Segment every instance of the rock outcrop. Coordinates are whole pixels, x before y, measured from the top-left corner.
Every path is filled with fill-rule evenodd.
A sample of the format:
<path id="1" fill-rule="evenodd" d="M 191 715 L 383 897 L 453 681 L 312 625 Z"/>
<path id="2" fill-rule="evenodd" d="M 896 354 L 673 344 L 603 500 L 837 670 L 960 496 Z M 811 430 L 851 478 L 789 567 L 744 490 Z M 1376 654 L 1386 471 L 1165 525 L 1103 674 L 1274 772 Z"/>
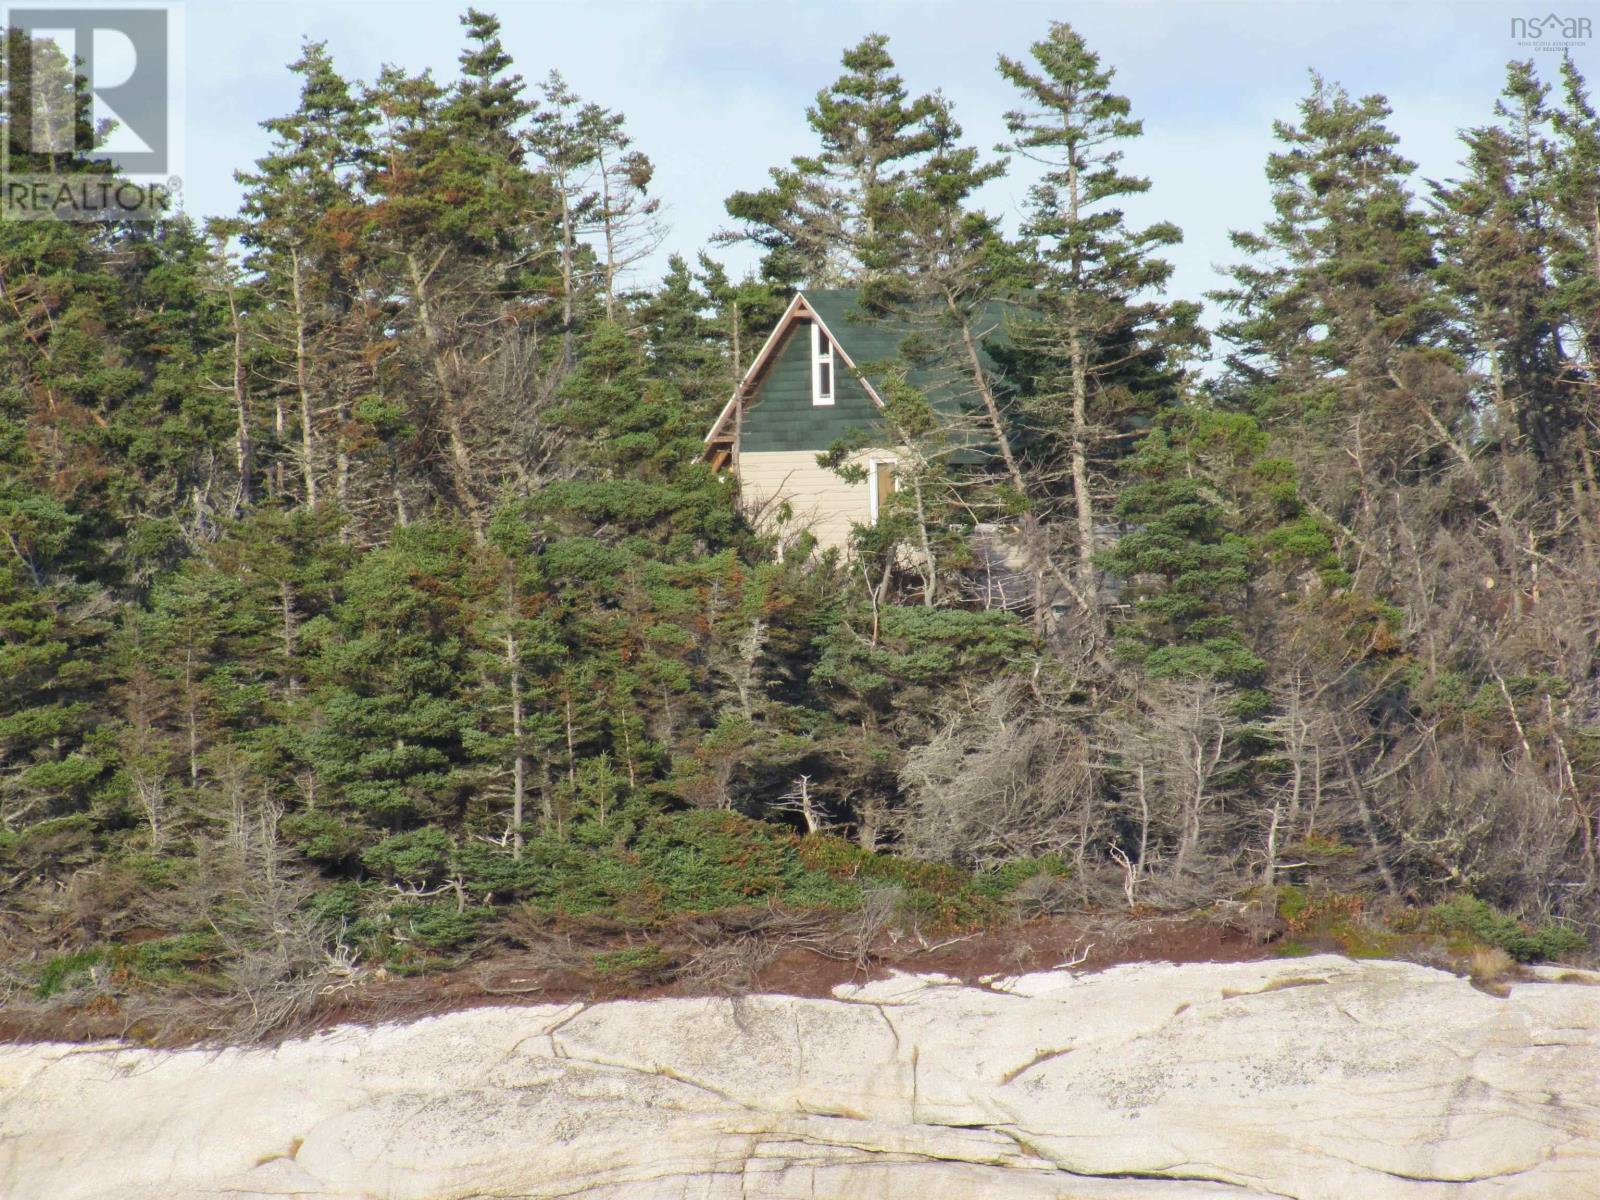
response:
<path id="1" fill-rule="evenodd" d="M 839 990 L 835 998 L 681 999 L 471 1010 L 396 1027 L 348 1028 L 271 1049 L 158 1052 L 108 1045 L 0 1046 L 0 1195 L 10 1200 L 237 1200 L 247 1197 L 412 1200 L 584 1197 L 593 1200 L 1132 1200 L 1291 1197 L 1307 1200 L 1600 1197 L 1600 985 L 1583 972 L 1517 985 L 1498 999 L 1451 975 L 1414 965 L 1320 957 L 1248 964 L 1134 965 L 1080 977 L 1059 971 L 974 986 L 910 976 Z"/>

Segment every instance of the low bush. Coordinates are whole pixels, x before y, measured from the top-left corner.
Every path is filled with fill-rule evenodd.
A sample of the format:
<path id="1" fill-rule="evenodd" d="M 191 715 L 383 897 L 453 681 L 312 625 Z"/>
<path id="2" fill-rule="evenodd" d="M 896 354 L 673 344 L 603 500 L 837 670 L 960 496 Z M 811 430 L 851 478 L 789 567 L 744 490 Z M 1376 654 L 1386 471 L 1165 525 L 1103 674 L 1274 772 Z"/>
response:
<path id="1" fill-rule="evenodd" d="M 1439 932 L 1465 934 L 1489 947 L 1498 947 L 1520 963 L 1562 958 L 1583 951 L 1587 946 L 1587 939 L 1571 927 L 1551 921 L 1531 929 L 1513 917 L 1474 897 L 1461 895 L 1435 906 L 1428 913 L 1428 923 Z"/>
<path id="2" fill-rule="evenodd" d="M 44 999 L 90 984 L 93 977 L 93 969 L 105 960 L 105 952 L 98 947 L 70 953 L 54 955 L 47 959 L 40 970 L 34 986 L 37 998 Z"/>
<path id="3" fill-rule="evenodd" d="M 638 987 L 663 979 L 671 973 L 671 963 L 661 948 L 652 943 L 640 946 L 597 952 L 591 956 L 591 964 L 596 977 L 604 983 L 617 986 Z"/>

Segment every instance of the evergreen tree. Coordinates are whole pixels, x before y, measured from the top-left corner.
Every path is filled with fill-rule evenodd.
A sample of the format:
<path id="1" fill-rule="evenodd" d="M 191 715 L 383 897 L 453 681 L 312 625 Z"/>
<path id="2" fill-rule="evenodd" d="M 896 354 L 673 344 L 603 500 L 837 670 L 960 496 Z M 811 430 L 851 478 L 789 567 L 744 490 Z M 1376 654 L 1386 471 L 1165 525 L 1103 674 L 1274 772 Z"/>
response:
<path id="1" fill-rule="evenodd" d="M 1435 188 L 1441 227 L 1441 279 L 1460 307 L 1461 348 L 1465 358 L 1482 358 L 1487 378 L 1487 400 L 1505 439 L 1527 439 L 1546 461 L 1560 456 L 1564 436 L 1574 417 L 1551 267 L 1558 235 L 1552 204 L 1556 154 L 1549 130 L 1552 115 L 1544 104 L 1549 88 L 1538 81 L 1529 62 L 1510 64 L 1506 87 L 1494 110 L 1503 123 L 1464 132 L 1468 174 L 1463 181 Z"/>
<path id="2" fill-rule="evenodd" d="M 561 304 L 562 369 L 569 371 L 574 363 L 580 293 L 580 263 L 581 235 L 592 219 L 600 199 L 591 187 L 597 152 L 580 98 L 572 92 L 559 72 L 553 71 L 541 85 L 542 103 L 532 120 L 530 143 L 539 155 L 554 191 L 554 211 Z"/>
<path id="3" fill-rule="evenodd" d="M 1392 110 L 1380 95 L 1353 100 L 1340 88 L 1313 75 L 1313 91 L 1300 105 L 1301 123 L 1276 122 L 1274 135 L 1284 148 L 1270 156 L 1267 170 L 1276 217 L 1259 233 L 1234 233 L 1233 244 L 1255 260 L 1232 269 L 1235 287 L 1214 296 L 1236 315 L 1220 330 L 1237 348 L 1227 360 L 1257 413 L 1271 425 L 1296 421 L 1323 444 L 1342 442 L 1357 419 L 1363 421 L 1368 445 L 1376 438 L 1411 445 L 1404 432 L 1416 425 L 1414 407 L 1393 380 L 1401 357 L 1432 344 L 1444 314 L 1433 288 L 1434 252 L 1429 231 L 1406 186 L 1415 165 L 1397 153 L 1397 138 L 1384 123 Z M 1389 454 L 1402 458 L 1408 449 L 1393 446 Z"/>
<path id="4" fill-rule="evenodd" d="M 17 475 L 0 473 L 0 649 L 0 669 L 8 683 L 0 692 L 0 821 L 8 830 L 88 812 L 109 783 L 116 756 L 105 734 L 112 720 L 103 698 L 114 673 L 107 647 L 115 610 L 102 589 L 73 577 L 85 569 L 74 553 L 78 520 L 62 503 L 27 486 Z"/>
<path id="5" fill-rule="evenodd" d="M 1553 114 L 1556 154 L 1552 201 L 1560 231 L 1551 267 L 1562 324 L 1571 329 L 1574 342 L 1582 349 L 1585 375 L 1570 382 L 1586 387 L 1592 408 L 1595 383 L 1600 379 L 1600 122 L 1588 92 L 1586 81 L 1570 57 L 1562 58 L 1562 106 Z"/>
<path id="6" fill-rule="evenodd" d="M 427 464 L 447 485 L 440 499 L 464 515 L 477 538 L 484 539 L 494 502 L 504 489 L 530 475 L 528 444 L 544 396 L 537 385 L 536 324 L 528 307 L 539 261 L 549 249 L 538 215 L 544 207 L 540 178 L 523 162 L 524 124 L 532 110 L 498 40 L 498 23 L 480 14 L 468 13 L 469 48 L 462 54 L 463 78 L 452 86 L 387 70 L 371 95 L 387 123 L 366 185 L 382 295 L 405 298 L 396 319 L 405 333 L 394 368 L 414 372 L 409 417 Z"/>
<path id="7" fill-rule="evenodd" d="M 1182 240 L 1177 226 L 1164 222 L 1139 231 L 1127 227 L 1119 203 L 1148 190 L 1150 181 L 1122 172 L 1123 147 L 1144 132 L 1127 99 L 1110 90 L 1113 74 L 1070 26 L 1058 22 L 1031 49 L 1032 65 L 1001 55 L 999 72 L 1021 92 L 1028 106 L 1006 114 L 1012 151 L 1043 165 L 1043 177 L 1032 189 L 1023 236 L 1031 242 L 1040 274 L 1027 316 L 1014 322 L 1013 336 L 1025 359 L 1020 365 L 1030 376 L 1025 406 L 1044 441 L 1043 488 L 1056 491 L 1052 468 L 1064 460 L 1074 519 L 1078 593 L 1092 604 L 1098 591 L 1094 576 L 1099 502 L 1108 489 L 1104 479 L 1121 442 L 1173 398 L 1183 355 L 1203 343 L 1196 305 L 1146 298 L 1166 285 L 1173 268 L 1157 253 Z"/>
<path id="8" fill-rule="evenodd" d="M 819 151 L 771 170 L 772 186 L 753 192 L 737 192 L 727 200 L 728 213 L 743 227 L 721 236 L 728 241 L 750 241 L 764 248 L 763 277 L 776 285 L 824 287 L 856 282 L 864 276 L 894 270 L 897 262 L 891 215 L 901 201 L 913 165 L 935 145 L 935 134 L 926 126 L 936 107 L 932 96 L 910 97 L 889 53 L 887 36 L 873 33 L 843 53 L 844 74 L 819 93 L 806 118 L 821 143 Z"/>
<path id="9" fill-rule="evenodd" d="M 471 545 L 460 530 L 420 523 L 397 533 L 391 545 L 367 552 L 343 578 L 341 598 L 325 619 L 305 628 L 315 719 L 305 736 L 304 755 L 316 774 L 322 798 L 319 805 L 357 826 L 400 832 L 426 823 L 451 824 L 460 819 L 477 765 L 471 750 L 476 720 L 458 683 L 470 676 L 471 616 L 476 602 Z"/>
<path id="10" fill-rule="evenodd" d="M 271 453 L 290 456 L 300 481 L 299 500 L 315 508 L 330 459 L 321 434 L 329 409 L 339 410 L 338 428 L 347 423 L 340 383 L 333 378 L 332 347 L 357 285 L 348 275 L 334 215 L 357 208 L 359 173 L 368 164 L 374 111 L 337 72 L 323 42 L 307 42 L 291 69 L 301 80 L 300 103 L 295 113 L 263 123 L 274 136 L 273 148 L 257 162 L 255 171 L 235 173 L 245 192 L 241 221 L 233 228 L 248 250 L 244 265 L 259 276 L 261 289 L 271 298 L 271 317 L 261 332 L 272 349 L 274 364 L 267 385 L 274 397 Z M 347 465 L 340 446 L 337 485 L 341 500 L 348 494 Z M 273 494 L 287 495 L 282 463 L 274 468 Z"/>
<path id="11" fill-rule="evenodd" d="M 1005 321 L 998 302 L 1014 292 L 1021 277 L 1016 250 L 1002 235 L 997 219 L 973 206 L 974 193 L 1005 172 L 1004 161 L 983 162 L 975 148 L 961 145 L 962 132 L 946 99 L 935 96 L 925 122 L 929 150 L 879 220 L 882 240 L 893 244 L 900 271 L 871 277 L 862 289 L 863 307 L 889 316 L 910 328 L 901 354 L 915 363 L 928 391 L 937 388 L 960 399 L 961 408 L 972 411 L 974 430 L 964 431 L 969 446 L 981 446 L 998 459 L 1011 491 L 1008 505 L 1020 505 L 1028 490 L 1016 449 L 1011 390 L 982 351 L 985 339 L 1000 331 Z"/>
<path id="12" fill-rule="evenodd" d="M 1136 598 L 1134 619 L 1118 632 L 1117 647 L 1124 659 L 1140 663 L 1152 677 L 1248 682 L 1257 678 L 1266 664 L 1242 640 L 1237 622 L 1254 569 L 1251 546 L 1215 485 L 1196 469 L 1194 451 L 1207 437 L 1249 437 L 1252 429 L 1228 429 L 1231 421 L 1201 412 L 1174 413 L 1146 438 L 1127 465 L 1132 478 L 1119 497 L 1116 514 L 1133 527 L 1098 558 L 1103 567 L 1127 582 Z M 1253 450 L 1265 448 L 1262 438 Z"/>
<path id="13" fill-rule="evenodd" d="M 594 215 L 603 250 L 600 263 L 605 316 L 610 322 L 618 319 L 618 277 L 659 248 L 666 232 L 659 219 L 660 201 L 648 195 L 655 168 L 648 157 L 632 147 L 623 116 L 589 103 L 579 114 L 582 141 L 593 150 L 597 193 Z"/>

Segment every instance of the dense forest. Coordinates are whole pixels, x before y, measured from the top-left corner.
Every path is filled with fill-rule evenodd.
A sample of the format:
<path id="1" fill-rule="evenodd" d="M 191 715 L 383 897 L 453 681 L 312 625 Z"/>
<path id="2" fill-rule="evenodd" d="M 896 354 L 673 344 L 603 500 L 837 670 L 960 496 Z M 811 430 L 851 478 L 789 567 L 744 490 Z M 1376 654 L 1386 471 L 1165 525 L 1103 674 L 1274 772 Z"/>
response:
<path id="1" fill-rule="evenodd" d="M 1387 125 L 1388 105 L 1315 76 L 1264 166 L 1273 219 L 1239 233 L 1215 328 L 1165 293 L 1182 217 L 1138 229 L 1119 207 L 1150 185 L 1121 166 L 1142 125 L 1104 62 L 1065 24 L 997 65 L 1016 92 L 1005 147 L 971 146 L 944 97 L 909 93 L 881 35 L 859 42 L 807 112 L 816 148 L 786 164 L 755 163 L 718 242 L 645 288 L 630 283 L 664 236 L 651 165 L 618 112 L 517 72 L 493 17 L 469 10 L 456 79 L 387 68 L 372 82 L 348 80 L 318 42 L 294 62 L 300 105 L 270 122 L 272 150 L 238 175 L 246 198 L 232 220 L 0 224 L 0 992 L 18 1004 L 179 985 L 263 1026 L 308 1003 L 338 971 L 422 971 L 482 953 L 536 923 L 597 913 L 637 931 L 682 913 L 881 910 L 882 918 L 952 928 L 1015 912 L 1194 910 L 1261 897 L 1452 914 L 1528 957 L 1577 951 L 1600 923 L 1600 119 L 1572 63 L 1550 78 L 1514 62 L 1447 180 L 1419 180 Z M 797 286 L 857 286 L 872 311 L 916 327 L 892 364 L 885 417 L 911 452 L 895 498 L 847 554 L 813 554 L 804 532 L 751 524 L 732 478 L 701 461 L 701 438 Z M 961 378 L 993 452 L 976 468 L 950 449 L 971 444 L 908 380 L 913 359 Z M 1015 229 L 977 204 L 984 183 L 1023 168 L 1038 178 Z M 993 588 L 978 529 L 1008 537 L 1028 587 Z M 995 303 L 1010 305 L 1005 351 L 982 365 L 968 351 Z M 735 280 L 716 256 L 733 242 L 759 246 L 760 271 Z M 98 171 L 82 158 L 33 159 L 39 171 Z"/>

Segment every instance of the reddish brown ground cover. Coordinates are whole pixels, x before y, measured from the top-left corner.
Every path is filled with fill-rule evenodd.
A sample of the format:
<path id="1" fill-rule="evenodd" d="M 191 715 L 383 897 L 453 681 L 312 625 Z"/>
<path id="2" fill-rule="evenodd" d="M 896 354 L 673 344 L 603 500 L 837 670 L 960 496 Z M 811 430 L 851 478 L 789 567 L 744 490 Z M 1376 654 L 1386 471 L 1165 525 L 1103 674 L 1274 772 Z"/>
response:
<path id="1" fill-rule="evenodd" d="M 328 987 L 308 1014 L 273 1035 L 285 1038 L 348 1023 L 371 1024 L 406 1020 L 479 1006 L 541 1004 L 603 999 L 763 993 L 823 997 L 840 984 L 881 978 L 893 971 L 944 974 L 975 985 L 986 978 L 1068 967 L 1084 973 L 1130 962 L 1244 961 L 1269 957 L 1274 951 L 1260 936 L 1226 922 L 1191 917 L 1118 915 L 1041 919 L 940 938 L 887 932 L 851 949 L 836 940 L 750 934 L 741 941 L 707 939 L 705 927 L 689 922 L 645 935 L 590 925 L 552 925 L 540 938 L 452 968 L 409 977 L 368 970 Z M 202 1040 L 203 997 L 194 997 L 186 1019 L 184 997 L 167 997 L 158 1022 L 139 998 L 102 995 L 89 1003 L 0 1013 L 0 1040 L 84 1041 L 131 1036 L 145 1042 L 174 1045 Z"/>

